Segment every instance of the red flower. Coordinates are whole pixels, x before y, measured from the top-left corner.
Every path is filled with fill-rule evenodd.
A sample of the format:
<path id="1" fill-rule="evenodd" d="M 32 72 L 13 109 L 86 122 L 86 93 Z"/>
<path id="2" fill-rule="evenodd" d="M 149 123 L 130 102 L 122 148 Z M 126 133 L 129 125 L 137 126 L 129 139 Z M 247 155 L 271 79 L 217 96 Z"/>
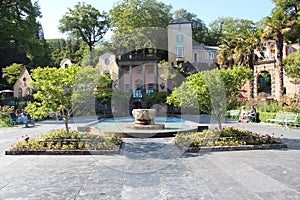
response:
<path id="1" fill-rule="evenodd" d="M 269 137 L 269 134 L 264 135 L 267 137 Z"/>

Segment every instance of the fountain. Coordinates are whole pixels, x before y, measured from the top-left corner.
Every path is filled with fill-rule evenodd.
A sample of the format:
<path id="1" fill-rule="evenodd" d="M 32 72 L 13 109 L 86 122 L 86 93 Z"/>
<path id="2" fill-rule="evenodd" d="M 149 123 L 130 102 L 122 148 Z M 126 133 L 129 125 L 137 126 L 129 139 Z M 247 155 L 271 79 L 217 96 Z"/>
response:
<path id="1" fill-rule="evenodd" d="M 164 129 L 165 125 L 163 124 L 155 124 L 154 119 L 156 114 L 156 110 L 154 109 L 134 109 L 132 110 L 132 114 L 134 117 L 134 123 L 132 124 L 126 124 L 125 126 L 126 128 L 135 129 L 142 129 L 146 130 L 157 129 Z"/>

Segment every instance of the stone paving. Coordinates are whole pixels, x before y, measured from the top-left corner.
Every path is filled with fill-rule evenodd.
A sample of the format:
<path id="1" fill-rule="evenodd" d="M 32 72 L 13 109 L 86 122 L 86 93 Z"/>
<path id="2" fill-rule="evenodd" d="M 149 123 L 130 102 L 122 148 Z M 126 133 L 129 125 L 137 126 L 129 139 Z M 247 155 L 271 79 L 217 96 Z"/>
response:
<path id="1" fill-rule="evenodd" d="M 46 121 L 37 123 L 37 126 L 26 129 L 20 126 L 0 129 L 0 199 L 24 200 L 59 199 L 74 199 L 78 200 L 95 199 L 117 199 L 126 200 L 147 199 L 151 200 L 212 199 L 228 200 L 241 199 L 300 199 L 300 130 L 295 128 L 288 129 L 275 125 L 226 122 L 225 126 L 234 126 L 264 134 L 273 134 L 282 138 L 288 145 L 288 150 L 262 150 L 246 151 L 212 152 L 193 154 L 183 154 L 172 142 L 172 138 L 126 138 L 120 154 L 114 155 L 66 156 L 4 156 L 4 150 L 8 149 L 10 144 L 25 134 L 33 135 L 55 128 L 64 128 L 62 121 Z M 199 116 L 185 116 L 193 121 L 198 121 Z M 71 127 L 75 129 L 78 124 L 72 122 Z M 199 123 L 208 123 L 206 117 Z"/>

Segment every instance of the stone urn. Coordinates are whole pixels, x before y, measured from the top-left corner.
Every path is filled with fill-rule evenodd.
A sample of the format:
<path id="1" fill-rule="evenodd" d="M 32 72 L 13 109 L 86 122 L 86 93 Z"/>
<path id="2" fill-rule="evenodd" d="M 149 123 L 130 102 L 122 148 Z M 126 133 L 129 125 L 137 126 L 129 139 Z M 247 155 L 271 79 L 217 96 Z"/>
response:
<path id="1" fill-rule="evenodd" d="M 132 115 L 133 115 L 135 120 L 134 123 L 134 124 L 145 125 L 153 125 L 154 123 L 154 119 L 156 114 L 156 110 L 154 109 L 133 109 L 132 111 Z"/>

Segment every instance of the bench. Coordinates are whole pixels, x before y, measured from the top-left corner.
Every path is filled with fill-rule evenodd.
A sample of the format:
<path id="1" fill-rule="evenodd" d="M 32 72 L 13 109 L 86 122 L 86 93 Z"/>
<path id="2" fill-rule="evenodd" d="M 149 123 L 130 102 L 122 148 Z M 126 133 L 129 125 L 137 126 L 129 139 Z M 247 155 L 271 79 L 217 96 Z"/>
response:
<path id="1" fill-rule="evenodd" d="M 266 122 L 268 123 L 270 122 L 282 124 L 287 127 L 288 124 L 293 124 L 295 127 L 299 113 L 289 112 L 277 112 L 275 118 L 273 119 L 267 119 Z"/>
<path id="2" fill-rule="evenodd" d="M 299 113 L 289 112 L 288 112 L 286 116 L 285 123 L 287 124 L 291 124 L 295 126 L 297 122 L 297 120 Z"/>
<path id="3" fill-rule="evenodd" d="M 230 110 L 229 115 L 230 118 L 238 120 L 237 119 L 239 118 L 240 110 Z"/>

